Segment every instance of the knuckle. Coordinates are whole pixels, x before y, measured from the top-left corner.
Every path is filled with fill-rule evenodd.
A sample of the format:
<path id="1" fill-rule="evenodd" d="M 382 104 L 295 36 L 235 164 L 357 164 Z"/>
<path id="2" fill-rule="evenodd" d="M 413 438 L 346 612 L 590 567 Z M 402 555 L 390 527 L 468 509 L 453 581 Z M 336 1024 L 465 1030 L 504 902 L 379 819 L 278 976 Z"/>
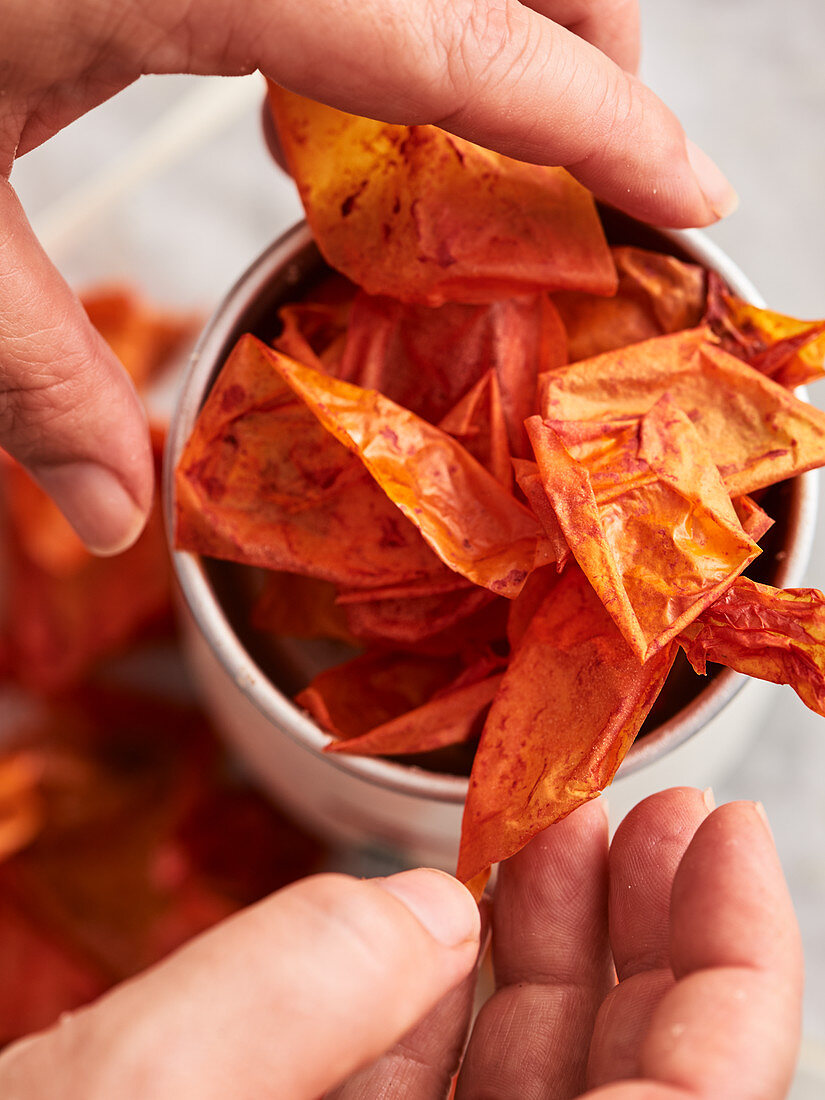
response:
<path id="1" fill-rule="evenodd" d="M 614 65 L 592 73 L 588 99 L 593 105 L 590 124 L 581 130 L 577 155 L 568 162 L 571 167 L 578 168 L 586 165 L 591 171 L 616 163 L 644 159 L 646 174 L 664 176 L 683 154 L 684 139 L 680 124 L 653 92 L 635 78 Z"/>
<path id="2" fill-rule="evenodd" d="M 45 329 L 35 340 L 27 339 L 25 361 L 16 358 L 0 375 L 0 439 L 5 447 L 23 462 L 47 461 L 52 453 L 60 453 L 67 437 L 73 436 L 76 425 L 84 421 L 100 397 L 103 383 L 99 360 L 94 348 L 83 348 L 49 357 L 45 350 L 51 342 Z"/>
<path id="3" fill-rule="evenodd" d="M 617 851 L 634 845 L 644 852 L 662 842 L 680 840 L 686 828 L 691 829 L 696 815 L 702 820 L 706 811 L 700 790 L 690 787 L 674 787 L 652 794 L 631 808 L 617 829 L 613 843 Z"/>
<path id="4" fill-rule="evenodd" d="M 623 142 L 629 125 L 636 129 L 644 127 L 644 104 L 637 101 L 632 84 L 621 70 L 614 66 L 604 66 L 590 71 L 589 78 L 590 87 L 586 90 L 585 99 L 592 104 L 590 125 L 582 130 L 580 136 L 582 143 L 581 155 L 575 158 L 576 165 L 587 162 L 592 164 L 611 157 L 617 144 Z"/>
<path id="5" fill-rule="evenodd" d="M 47 428 L 54 419 L 59 417 L 68 404 L 65 395 L 67 389 L 66 380 L 55 377 L 46 377 L 42 375 L 36 379 L 27 379 L 24 384 L 0 383 L 0 437 L 7 441 L 14 440 L 24 431 Z"/>

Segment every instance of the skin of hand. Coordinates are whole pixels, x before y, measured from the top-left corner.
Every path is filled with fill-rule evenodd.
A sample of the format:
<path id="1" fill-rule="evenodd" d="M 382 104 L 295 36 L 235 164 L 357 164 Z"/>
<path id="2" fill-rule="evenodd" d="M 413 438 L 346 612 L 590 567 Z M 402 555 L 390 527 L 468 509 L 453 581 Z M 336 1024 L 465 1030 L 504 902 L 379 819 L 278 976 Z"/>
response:
<path id="1" fill-rule="evenodd" d="M 458 1080 L 455 1100 L 719 1100 L 779 1100 L 786 1096 L 799 1043 L 802 961 L 798 930 L 764 812 L 753 803 L 731 803 L 713 811 L 707 793 L 679 787 L 650 797 L 631 811 L 608 846 L 607 819 L 600 803 L 589 803 L 533 840 L 524 850 L 501 866 L 490 918 L 497 989 L 476 1018 Z M 328 1089 L 326 1100 L 444 1100 L 461 1056 L 471 1010 L 479 936 L 479 913 L 466 890 L 441 872 L 418 870 L 364 883 L 341 876 L 318 876 L 290 887 L 200 937 L 158 966 L 43 1034 L 15 1045 L 0 1058 L 0 1092 L 12 1100 L 225 1100 L 252 1100 L 269 1095 L 314 1100 Z"/>
<path id="2" fill-rule="evenodd" d="M 58 504 L 91 550 L 107 555 L 128 547 L 140 533 L 152 498 L 152 461 L 143 412 L 129 380 L 37 242 L 8 180 L 14 160 L 145 73 L 242 74 L 258 69 L 281 85 L 346 110 L 400 123 L 436 123 L 460 135 L 521 159 L 564 165 L 599 196 L 645 221 L 676 226 L 708 224 L 735 207 L 735 193 L 711 160 L 686 139 L 676 118 L 634 75 L 639 51 L 637 0 L 303 0 L 18 0 L 0 0 L 0 287 L 0 445 L 21 461 Z"/>

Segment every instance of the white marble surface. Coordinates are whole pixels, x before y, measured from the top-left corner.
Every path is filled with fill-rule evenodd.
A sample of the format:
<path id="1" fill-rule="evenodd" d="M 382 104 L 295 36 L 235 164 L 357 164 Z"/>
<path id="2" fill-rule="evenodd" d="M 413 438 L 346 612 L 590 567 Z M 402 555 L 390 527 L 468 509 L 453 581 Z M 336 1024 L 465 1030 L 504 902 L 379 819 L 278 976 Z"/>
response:
<path id="1" fill-rule="evenodd" d="M 75 285 L 119 276 L 138 281 L 153 299 L 210 309 L 260 248 L 298 217 L 299 207 L 291 186 L 270 162 L 260 139 L 257 78 L 246 78 L 247 94 L 233 92 L 222 122 L 209 96 L 227 97 L 222 81 L 147 78 L 17 164 L 12 178 L 35 224 L 41 227 L 62 270 Z M 645 48 L 642 74 L 680 115 L 690 136 L 706 148 L 735 182 L 741 197 L 740 210 L 711 234 L 747 272 L 774 308 L 801 316 L 825 316 L 825 220 L 822 213 L 825 171 L 825 64 L 825 4 L 820 0 L 748 0 L 642 0 Z M 788 689 L 775 689 L 773 708 L 745 760 L 717 788 L 717 798 L 759 798 L 768 809 L 803 931 L 808 969 L 804 1027 L 815 1045 L 825 1041 L 825 721 L 807 711 Z M 181 103 L 209 131 L 196 136 L 184 117 L 178 136 L 168 136 L 167 164 L 134 163 L 136 146 Z M 808 583 L 825 588 L 825 512 L 823 508 Z M 825 1094 L 825 1084 L 806 1086 L 801 1076 L 793 1096 L 801 1099 Z M 825 1061 L 817 1045 L 808 1048 L 808 1062 Z M 825 382 L 811 398 L 825 406 Z M 91 209 L 83 201 L 98 180 Z M 202 144 L 186 150 L 186 138 Z"/>

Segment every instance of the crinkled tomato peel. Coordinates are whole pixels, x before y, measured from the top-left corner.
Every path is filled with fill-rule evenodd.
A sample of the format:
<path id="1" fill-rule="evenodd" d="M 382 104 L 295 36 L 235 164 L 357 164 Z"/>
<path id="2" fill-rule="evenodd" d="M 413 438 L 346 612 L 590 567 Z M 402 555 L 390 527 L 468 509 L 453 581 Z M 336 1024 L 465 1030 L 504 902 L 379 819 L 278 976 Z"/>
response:
<path id="1" fill-rule="evenodd" d="M 642 665 L 615 625 L 581 571 L 569 565 L 534 614 L 511 659 L 485 725 L 474 760 L 463 821 L 457 877 L 468 882 L 492 864 L 515 853 L 537 833 L 604 789 L 609 784 L 658 694 L 671 667 L 677 647 L 671 642 Z"/>
<path id="2" fill-rule="evenodd" d="M 793 589 L 781 590 L 741 577 L 679 637 L 679 642 L 697 672 L 703 675 L 708 661 L 724 665 L 742 673 L 775 683 L 790 685 L 809 708 L 825 717 L 825 596 L 816 589 Z"/>

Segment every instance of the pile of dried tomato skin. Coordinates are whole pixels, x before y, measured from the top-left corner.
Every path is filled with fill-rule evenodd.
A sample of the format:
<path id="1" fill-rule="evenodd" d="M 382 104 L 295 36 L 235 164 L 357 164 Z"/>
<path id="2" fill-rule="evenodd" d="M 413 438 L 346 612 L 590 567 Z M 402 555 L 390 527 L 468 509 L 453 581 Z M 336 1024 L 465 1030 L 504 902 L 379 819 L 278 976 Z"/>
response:
<path id="1" fill-rule="evenodd" d="M 779 591 L 744 576 L 773 520 L 759 505 L 765 488 L 825 463 L 825 415 L 794 395 L 794 388 L 823 376 L 825 322 L 805 323 L 753 307 L 731 295 L 715 275 L 668 254 L 631 247 L 608 247 L 592 197 L 562 169 L 521 164 L 430 127 L 399 127 L 347 115 L 271 87 L 271 108 L 318 247 L 336 275 L 279 311 L 280 334 L 271 346 L 250 335 L 241 338 L 214 384 L 176 471 L 176 542 L 180 548 L 264 569 L 267 580 L 252 617 L 255 627 L 298 638 L 337 638 L 358 648 L 352 659 L 319 675 L 295 699 L 333 736 L 328 752 L 411 755 L 477 739 L 463 823 L 458 876 L 470 882 L 609 784 L 664 684 L 680 647 L 700 674 L 709 660 L 794 688 L 807 704 L 825 715 L 825 599 L 815 590 Z"/>

